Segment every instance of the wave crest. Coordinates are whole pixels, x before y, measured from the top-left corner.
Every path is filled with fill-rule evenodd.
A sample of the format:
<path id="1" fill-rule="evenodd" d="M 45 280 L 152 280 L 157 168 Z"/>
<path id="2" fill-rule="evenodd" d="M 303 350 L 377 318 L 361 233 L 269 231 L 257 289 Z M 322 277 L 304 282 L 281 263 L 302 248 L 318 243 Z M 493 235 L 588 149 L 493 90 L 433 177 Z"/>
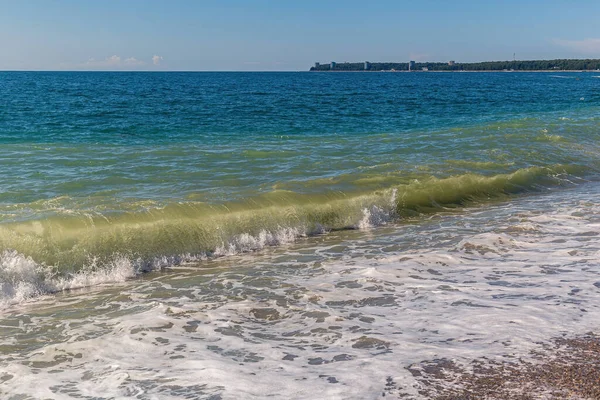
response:
<path id="1" fill-rule="evenodd" d="M 132 212 L 115 215 L 83 215 L 72 212 L 65 215 L 0 225 L 0 283 L 3 301 L 21 301 L 47 293 L 110 282 L 121 282 L 143 272 L 165 268 L 181 263 L 260 250 L 268 246 L 286 245 L 304 237 L 344 229 L 367 229 L 397 220 L 434 212 L 456 209 L 470 204 L 502 199 L 510 195 L 570 183 L 580 170 L 576 167 L 555 166 L 520 169 L 512 173 L 489 176 L 466 174 L 443 179 L 429 177 L 406 184 L 373 192 L 351 194 L 339 192 L 313 195 L 288 192 L 274 192 L 242 202 L 214 206 L 201 203 L 176 204 L 143 212 Z"/>

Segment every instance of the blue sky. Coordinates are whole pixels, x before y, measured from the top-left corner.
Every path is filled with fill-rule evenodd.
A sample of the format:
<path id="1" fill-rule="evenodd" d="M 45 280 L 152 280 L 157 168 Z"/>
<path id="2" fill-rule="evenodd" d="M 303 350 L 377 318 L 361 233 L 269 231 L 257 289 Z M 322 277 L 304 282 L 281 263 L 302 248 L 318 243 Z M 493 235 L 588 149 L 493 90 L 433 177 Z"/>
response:
<path id="1" fill-rule="evenodd" d="M 219 0 L 0 0 L 0 70 L 264 70 L 307 70 L 314 62 L 345 61 L 449 61 L 465 62 L 512 59 L 514 52 L 517 59 L 600 58 L 600 32 L 597 20 L 600 15 L 600 1 L 516 0 L 491 1 L 481 0 L 378 0 Z"/>

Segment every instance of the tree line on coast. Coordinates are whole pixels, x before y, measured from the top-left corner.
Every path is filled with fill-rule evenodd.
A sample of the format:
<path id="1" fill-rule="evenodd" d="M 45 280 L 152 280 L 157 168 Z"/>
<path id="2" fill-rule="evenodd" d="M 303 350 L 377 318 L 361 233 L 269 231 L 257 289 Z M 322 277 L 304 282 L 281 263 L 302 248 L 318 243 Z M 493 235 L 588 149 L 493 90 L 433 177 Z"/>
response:
<path id="1" fill-rule="evenodd" d="M 410 69 L 416 71 L 503 71 L 507 70 L 522 71 L 535 71 L 560 70 L 575 71 L 600 70 L 600 59 L 557 59 L 555 60 L 532 60 L 494 61 L 471 63 L 465 63 L 421 62 L 417 62 L 411 65 Z M 367 63 L 366 67 L 364 62 L 356 63 L 346 63 L 336 63 L 332 70 L 330 63 L 324 64 L 319 64 L 312 67 L 309 71 L 362 71 L 366 70 L 371 71 L 409 71 L 409 63 L 379 62 Z"/>

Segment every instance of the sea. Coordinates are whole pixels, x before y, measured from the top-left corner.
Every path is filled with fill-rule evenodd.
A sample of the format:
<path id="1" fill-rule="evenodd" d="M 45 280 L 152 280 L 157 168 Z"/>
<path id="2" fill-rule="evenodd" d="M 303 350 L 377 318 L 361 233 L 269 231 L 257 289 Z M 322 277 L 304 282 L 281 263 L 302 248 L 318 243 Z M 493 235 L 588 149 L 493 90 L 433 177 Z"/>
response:
<path id="1" fill-rule="evenodd" d="M 526 358 L 554 338 L 599 331 L 600 311 L 600 72 L 554 72 L 441 73 L 45 72 L 0 72 L 0 399 L 339 399 L 422 398 L 419 367 L 432 360 L 448 360 L 466 366 L 480 359 L 508 361 Z"/>

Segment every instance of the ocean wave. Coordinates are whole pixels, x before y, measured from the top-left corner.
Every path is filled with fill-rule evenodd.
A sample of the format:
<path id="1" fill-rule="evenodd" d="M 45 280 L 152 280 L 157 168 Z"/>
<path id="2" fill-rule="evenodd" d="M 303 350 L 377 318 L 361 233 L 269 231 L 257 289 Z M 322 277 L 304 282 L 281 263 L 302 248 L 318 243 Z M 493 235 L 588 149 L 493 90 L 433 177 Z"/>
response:
<path id="1" fill-rule="evenodd" d="M 454 211 L 472 204 L 504 199 L 511 195 L 543 189 L 571 182 L 582 171 L 582 167 L 558 165 L 550 167 L 535 167 L 520 169 L 512 173 L 488 176 L 473 174 L 465 174 L 442 179 L 433 177 L 418 179 L 406 184 L 366 193 L 340 193 L 302 194 L 286 191 L 276 191 L 239 202 L 214 205 L 193 202 L 172 204 L 158 208 L 126 213 L 94 213 L 72 212 L 0 225 L 0 282 L 2 302 L 18 302 L 47 293 L 110 282 L 124 281 L 144 272 L 166 268 L 182 263 L 261 250 L 266 247 L 289 244 L 306 237 L 344 229 L 370 229 L 393 221 L 413 219 L 425 214 Z"/>

